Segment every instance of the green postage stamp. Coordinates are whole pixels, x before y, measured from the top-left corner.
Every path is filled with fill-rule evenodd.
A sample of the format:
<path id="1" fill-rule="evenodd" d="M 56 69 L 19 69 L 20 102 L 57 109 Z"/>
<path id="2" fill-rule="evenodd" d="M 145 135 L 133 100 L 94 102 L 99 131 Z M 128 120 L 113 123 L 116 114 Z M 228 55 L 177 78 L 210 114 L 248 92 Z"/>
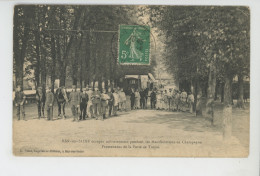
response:
<path id="1" fill-rule="evenodd" d="M 119 28 L 119 52 L 118 56 L 119 64 L 132 65 L 149 65 L 150 63 L 150 57 L 149 59 L 150 53 L 150 28 L 149 26 L 129 25 L 120 25 Z"/>

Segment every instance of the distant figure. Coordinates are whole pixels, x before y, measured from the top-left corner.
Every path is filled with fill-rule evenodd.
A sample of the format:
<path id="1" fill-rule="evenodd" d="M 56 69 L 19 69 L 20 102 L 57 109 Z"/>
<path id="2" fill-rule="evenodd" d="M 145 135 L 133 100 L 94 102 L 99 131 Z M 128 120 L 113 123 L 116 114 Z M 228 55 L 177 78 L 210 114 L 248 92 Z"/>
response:
<path id="1" fill-rule="evenodd" d="M 135 94 L 133 89 L 132 88 L 130 96 L 131 106 L 131 110 L 135 109 L 134 108 L 135 100 Z"/>
<path id="2" fill-rule="evenodd" d="M 77 116 L 78 114 L 78 109 L 80 106 L 80 94 L 76 89 L 76 85 L 73 85 L 72 88 L 72 92 L 70 92 L 69 101 L 70 101 L 71 109 L 73 117 L 73 121 L 79 120 Z"/>
<path id="3" fill-rule="evenodd" d="M 104 89 L 102 90 L 101 99 L 101 111 L 102 117 L 101 115 L 101 120 L 104 120 L 106 117 L 106 112 L 108 104 L 108 101 L 110 97 L 109 96 L 106 91 L 106 89 Z"/>
<path id="4" fill-rule="evenodd" d="M 168 106 L 169 108 L 168 103 L 168 94 L 166 89 L 163 94 L 164 105 L 164 109 L 167 110 L 168 110 Z"/>
<path id="5" fill-rule="evenodd" d="M 38 118 L 39 120 L 42 116 L 44 119 L 44 108 L 45 104 L 46 96 L 45 92 L 41 86 L 39 86 L 36 91 L 36 97 L 38 112 Z"/>
<path id="6" fill-rule="evenodd" d="M 135 106 L 134 104 L 135 109 L 139 109 L 140 107 L 140 94 L 138 90 L 139 89 L 136 89 L 135 94 Z"/>
<path id="7" fill-rule="evenodd" d="M 187 92 L 183 89 L 181 93 L 181 110 L 184 111 L 185 111 L 185 108 L 187 100 Z"/>
<path id="8" fill-rule="evenodd" d="M 193 113 L 194 100 L 194 96 L 191 91 L 190 93 L 189 91 L 188 99 L 187 99 L 190 111 L 190 113 Z"/>
<path id="9" fill-rule="evenodd" d="M 113 93 L 114 101 L 113 108 L 113 112 L 114 116 L 117 116 L 118 107 L 119 103 L 119 97 L 117 89 L 115 88 Z"/>
<path id="10" fill-rule="evenodd" d="M 180 107 L 179 107 L 181 99 L 180 91 L 176 90 L 176 92 L 174 96 L 175 98 L 175 107 L 176 111 L 180 111 Z"/>
<path id="11" fill-rule="evenodd" d="M 156 109 L 159 110 L 163 109 L 163 91 L 162 90 L 158 91 L 160 90 L 157 91 L 156 100 Z"/>
<path id="12" fill-rule="evenodd" d="M 23 91 L 21 91 L 21 88 L 19 84 L 16 89 L 14 100 L 14 101 L 16 108 L 17 112 L 16 116 L 17 114 L 17 119 L 20 120 L 20 112 L 22 113 L 23 119 L 23 120 L 27 120 L 25 118 L 25 113 L 24 104 L 26 97 Z"/>
<path id="13" fill-rule="evenodd" d="M 144 91 L 145 99 L 145 109 L 147 109 L 148 103 L 148 97 L 149 89 L 147 87 Z"/>
<path id="14" fill-rule="evenodd" d="M 153 89 L 150 95 L 151 99 L 150 100 L 151 105 L 151 109 L 155 109 L 156 105 L 156 93 L 155 93 L 154 89 Z"/>
<path id="15" fill-rule="evenodd" d="M 88 95 L 89 100 L 87 104 L 87 108 L 86 112 L 87 110 L 87 115 L 89 118 L 93 118 L 94 117 L 93 106 L 92 100 L 93 102 L 92 98 L 93 99 L 92 95 L 93 95 L 92 87 L 90 86 L 85 88 L 88 90 L 86 90 Z"/>
<path id="16" fill-rule="evenodd" d="M 108 88 L 108 93 L 107 93 L 109 97 L 108 102 L 109 112 L 109 116 L 113 115 L 111 114 L 113 109 L 114 101 L 114 97 L 112 91 L 111 93 L 111 88 Z"/>
<path id="17" fill-rule="evenodd" d="M 126 111 L 126 95 L 123 89 L 124 88 L 122 88 L 119 93 L 120 101 L 120 110 L 122 110 Z"/>
<path id="18" fill-rule="evenodd" d="M 87 94 L 87 89 L 85 88 L 83 88 L 83 92 L 81 92 L 80 97 L 80 119 L 78 120 L 86 120 L 86 114 L 87 104 L 89 100 L 88 93 Z"/>
<path id="19" fill-rule="evenodd" d="M 66 118 L 65 113 L 65 108 L 66 102 L 68 102 L 67 94 L 66 90 L 64 86 L 62 86 L 56 90 L 56 96 L 58 107 L 58 117 L 62 116 L 61 115 L 61 109 L 62 107 L 63 116 L 64 120 Z"/>
<path id="20" fill-rule="evenodd" d="M 48 87 L 46 91 L 46 99 L 47 115 L 47 120 L 53 120 L 53 107 L 54 99 L 54 95 L 51 91 L 51 87 Z"/>
<path id="21" fill-rule="evenodd" d="M 96 119 L 97 120 L 98 120 L 98 116 L 101 115 L 101 93 L 100 93 L 98 88 L 95 88 L 93 93 L 92 96 L 92 101 L 94 112 L 94 116 Z"/>
<path id="22" fill-rule="evenodd" d="M 141 109 L 144 109 L 145 107 L 145 94 L 144 90 L 141 90 L 140 93 L 140 103 Z"/>
<path id="23" fill-rule="evenodd" d="M 168 109 L 169 111 L 172 110 L 172 97 L 173 99 L 172 95 L 173 97 L 172 90 L 170 87 L 168 94 L 167 93 L 168 103 Z"/>

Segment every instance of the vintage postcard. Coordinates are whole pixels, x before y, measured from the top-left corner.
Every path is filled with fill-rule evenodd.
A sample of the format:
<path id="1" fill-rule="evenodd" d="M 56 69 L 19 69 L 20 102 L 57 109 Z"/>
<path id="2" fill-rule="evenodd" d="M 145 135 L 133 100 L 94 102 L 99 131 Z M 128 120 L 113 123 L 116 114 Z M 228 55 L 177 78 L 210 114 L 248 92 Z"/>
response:
<path id="1" fill-rule="evenodd" d="M 36 4 L 32 5 L 14 5 L 13 22 L 13 152 L 15 156 L 96 156 L 159 157 L 249 157 L 250 110 L 250 8 L 243 6 L 181 6 L 159 5 L 65 5 Z"/>

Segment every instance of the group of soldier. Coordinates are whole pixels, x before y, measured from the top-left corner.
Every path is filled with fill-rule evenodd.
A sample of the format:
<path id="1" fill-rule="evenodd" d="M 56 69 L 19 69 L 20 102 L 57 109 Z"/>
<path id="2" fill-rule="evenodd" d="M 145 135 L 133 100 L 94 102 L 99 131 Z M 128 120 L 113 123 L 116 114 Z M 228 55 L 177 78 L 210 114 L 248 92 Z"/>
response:
<path id="1" fill-rule="evenodd" d="M 46 91 L 41 87 L 39 86 L 36 91 L 36 100 L 38 111 L 38 119 L 44 118 L 44 112 L 47 111 L 47 120 L 53 120 L 53 106 L 56 99 L 58 107 L 58 119 L 66 119 L 68 118 L 65 113 L 65 106 L 69 105 L 71 109 L 71 113 L 74 121 L 86 120 L 87 118 L 91 118 L 103 120 L 111 116 L 117 116 L 117 111 L 122 110 L 126 111 L 126 103 L 127 99 L 124 90 L 121 88 L 114 88 L 102 89 L 102 92 L 97 88 L 92 89 L 92 87 L 88 86 L 80 91 L 77 90 L 74 84 L 70 93 L 69 94 L 64 86 L 59 87 L 54 94 L 51 90 L 51 87 L 47 87 Z M 147 109 L 149 100 L 150 102 L 151 109 L 174 111 L 187 111 L 188 107 L 189 112 L 193 114 L 194 102 L 194 96 L 190 91 L 188 95 L 185 90 L 180 91 L 175 89 L 161 90 L 152 89 L 150 92 L 149 89 L 143 89 L 137 90 L 131 89 L 130 100 L 131 110 L 136 109 Z M 17 119 L 20 120 L 21 113 L 24 120 L 26 120 L 24 106 L 26 96 L 18 85 L 15 94 L 14 101 L 17 111 Z"/>
<path id="2" fill-rule="evenodd" d="M 70 93 L 67 92 L 64 86 L 59 87 L 55 92 L 55 94 L 51 91 L 51 87 L 47 87 L 46 91 L 41 87 L 39 86 L 36 91 L 36 100 L 38 111 L 38 119 L 44 118 L 44 112 L 47 111 L 47 120 L 53 120 L 53 106 L 56 99 L 58 107 L 58 119 L 63 118 L 65 119 L 68 118 L 65 113 L 65 106 L 68 105 L 70 106 L 72 115 L 74 121 L 86 120 L 88 118 L 93 118 L 103 120 L 112 115 L 117 116 L 117 110 L 126 110 L 126 96 L 123 89 L 117 88 L 111 89 L 113 88 L 103 89 L 100 92 L 98 88 L 91 89 L 93 88 L 88 86 L 81 91 L 77 90 L 74 84 Z M 22 114 L 24 121 L 25 119 L 24 103 L 26 98 L 26 96 L 18 85 L 15 93 L 14 102 L 17 109 L 17 117 L 20 121 L 20 114 Z"/>
<path id="3" fill-rule="evenodd" d="M 190 91 L 189 94 L 184 90 L 180 91 L 175 89 L 164 90 L 160 90 L 152 89 L 152 91 L 141 90 L 140 93 L 138 89 L 134 90 L 136 91 L 132 90 L 131 97 L 131 108 L 134 109 L 147 109 L 148 99 L 149 96 L 151 109 L 163 110 L 176 111 L 186 111 L 188 107 L 189 108 L 189 112 L 193 114 L 194 102 L 194 96 Z"/>

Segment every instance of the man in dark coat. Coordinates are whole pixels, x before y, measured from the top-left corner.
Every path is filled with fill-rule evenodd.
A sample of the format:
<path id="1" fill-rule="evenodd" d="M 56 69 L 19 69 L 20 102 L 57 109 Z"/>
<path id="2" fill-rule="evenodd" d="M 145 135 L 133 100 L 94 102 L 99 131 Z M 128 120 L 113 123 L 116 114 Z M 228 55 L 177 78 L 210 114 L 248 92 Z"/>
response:
<path id="1" fill-rule="evenodd" d="M 21 89 L 20 85 L 18 85 L 16 89 L 14 100 L 15 105 L 17 110 L 17 117 L 19 121 L 20 119 L 20 112 L 22 112 L 23 118 L 25 121 L 25 115 L 24 104 L 26 97 L 24 93 Z"/>
<path id="2" fill-rule="evenodd" d="M 39 118 L 44 117 L 44 111 L 46 96 L 44 89 L 40 86 L 39 86 L 36 91 L 36 98 L 38 110 L 38 119 L 41 119 Z"/>
<path id="3" fill-rule="evenodd" d="M 54 95 L 51 91 L 51 87 L 49 87 L 48 89 L 47 87 L 46 94 L 46 102 L 45 102 L 47 109 L 47 120 L 53 120 L 53 109 L 54 99 Z"/>
<path id="4" fill-rule="evenodd" d="M 108 88 L 108 93 L 107 93 L 109 97 L 108 102 L 109 111 L 109 115 L 110 117 L 112 112 L 114 101 L 114 97 L 112 91 L 111 93 L 111 88 Z"/>
<path id="5" fill-rule="evenodd" d="M 66 90 L 64 86 L 61 87 L 56 90 L 56 96 L 58 107 L 58 115 L 60 118 L 61 114 L 61 109 L 62 107 L 63 116 L 64 120 L 66 118 L 65 115 L 65 108 L 66 102 L 68 102 L 67 94 Z"/>
<path id="6" fill-rule="evenodd" d="M 70 101 L 71 109 L 73 117 L 73 122 L 77 120 L 78 120 L 78 109 L 80 105 L 80 93 L 77 91 L 76 86 L 77 85 L 73 85 L 72 88 L 72 92 L 70 92 L 69 101 Z"/>
<path id="7" fill-rule="evenodd" d="M 84 88 L 80 95 L 80 120 L 86 120 L 86 115 L 87 103 L 89 99 L 87 92 L 87 90 L 88 89 Z"/>
<path id="8" fill-rule="evenodd" d="M 151 109 L 155 109 L 156 103 L 156 94 L 154 90 L 152 90 L 150 97 L 151 95 L 151 101 L 150 99 L 151 105 Z"/>
<path id="9" fill-rule="evenodd" d="M 149 89 L 147 87 L 144 91 L 145 99 L 145 107 L 147 110 L 148 99 L 148 95 Z"/>
<path id="10" fill-rule="evenodd" d="M 144 109 L 145 107 L 145 93 L 143 89 L 141 89 L 140 94 L 140 103 L 141 109 Z"/>
<path id="11" fill-rule="evenodd" d="M 131 110 L 135 109 L 134 108 L 135 98 L 135 94 L 133 89 L 132 88 L 130 96 L 131 106 Z"/>

